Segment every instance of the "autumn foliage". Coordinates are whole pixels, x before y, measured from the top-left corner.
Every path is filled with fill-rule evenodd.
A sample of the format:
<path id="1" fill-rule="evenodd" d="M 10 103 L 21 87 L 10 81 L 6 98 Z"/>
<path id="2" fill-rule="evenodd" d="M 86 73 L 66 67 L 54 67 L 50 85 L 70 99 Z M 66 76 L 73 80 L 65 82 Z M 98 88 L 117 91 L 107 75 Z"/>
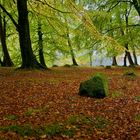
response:
<path id="1" fill-rule="evenodd" d="M 106 139 L 111 140 L 115 139 L 119 140 L 134 139 L 140 139 L 140 85 L 140 68 L 113 68 L 109 69 L 101 68 L 59 67 L 55 67 L 50 70 L 41 71 L 35 70 L 32 71 L 28 70 L 15 70 L 11 68 L 1 68 L 0 71 L 0 139 L 72 139 L 95 139 L 93 140 Z M 88 79 L 97 72 L 105 74 L 108 80 L 109 92 L 108 96 L 102 99 L 98 99 L 87 97 L 83 97 L 78 94 L 80 83 Z M 128 71 L 133 71 L 136 76 L 127 75 L 129 76 L 123 75 Z"/>

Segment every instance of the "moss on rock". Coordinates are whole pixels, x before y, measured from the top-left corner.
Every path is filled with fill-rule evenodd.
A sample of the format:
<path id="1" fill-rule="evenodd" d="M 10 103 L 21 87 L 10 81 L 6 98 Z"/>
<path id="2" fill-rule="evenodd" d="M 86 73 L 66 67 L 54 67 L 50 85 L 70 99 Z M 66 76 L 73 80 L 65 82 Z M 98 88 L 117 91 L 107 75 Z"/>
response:
<path id="1" fill-rule="evenodd" d="M 108 85 L 106 77 L 102 74 L 98 73 L 96 74 L 92 77 L 92 78 L 88 80 L 83 82 L 80 84 L 79 93 L 81 96 L 85 96 L 95 98 L 103 98 L 107 96 L 108 92 Z"/>

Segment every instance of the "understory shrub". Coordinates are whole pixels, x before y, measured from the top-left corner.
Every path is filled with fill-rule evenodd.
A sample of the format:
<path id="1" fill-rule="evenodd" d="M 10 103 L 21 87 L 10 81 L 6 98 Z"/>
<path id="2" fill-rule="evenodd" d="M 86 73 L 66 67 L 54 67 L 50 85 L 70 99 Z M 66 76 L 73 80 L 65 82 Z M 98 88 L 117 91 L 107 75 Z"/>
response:
<path id="1" fill-rule="evenodd" d="M 88 80 L 83 82 L 80 84 L 79 93 L 81 96 L 85 96 L 95 98 L 103 98 L 107 96 L 108 94 L 108 83 L 106 78 L 105 75 L 98 73 L 96 74 L 92 77 L 92 78 Z"/>

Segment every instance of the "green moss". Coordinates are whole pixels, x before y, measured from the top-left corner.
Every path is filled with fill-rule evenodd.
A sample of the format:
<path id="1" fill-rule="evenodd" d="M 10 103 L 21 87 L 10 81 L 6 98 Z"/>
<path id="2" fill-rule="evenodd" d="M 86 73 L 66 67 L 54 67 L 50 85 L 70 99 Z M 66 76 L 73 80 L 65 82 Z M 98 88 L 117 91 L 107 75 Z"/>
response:
<path id="1" fill-rule="evenodd" d="M 33 109 L 35 108 L 28 108 L 28 109 L 25 113 L 26 116 L 31 116 L 36 114 L 39 113 L 48 111 L 49 107 L 45 106 L 46 107 L 39 108 Z"/>
<path id="2" fill-rule="evenodd" d="M 27 112 L 25 112 L 25 115 L 28 116 L 35 115 L 37 113 L 41 112 L 41 109 L 38 109 L 28 108 Z"/>
<path id="3" fill-rule="evenodd" d="M 8 132 L 12 132 L 16 133 L 21 136 L 24 137 L 32 137 L 39 138 L 42 136 L 43 136 L 47 137 L 52 138 L 56 136 L 66 136 L 70 138 L 72 138 L 76 133 L 77 132 L 84 129 L 84 131 L 88 133 L 92 131 L 92 130 L 96 128 L 97 129 L 103 129 L 108 125 L 110 121 L 109 121 L 105 118 L 101 116 L 95 116 L 95 118 L 92 118 L 88 116 L 82 115 L 73 115 L 75 116 L 70 116 L 67 120 L 62 123 L 57 123 L 59 122 L 52 123 L 45 126 L 41 126 L 37 127 L 29 125 L 18 125 L 2 126 L 0 127 L 0 131 L 5 133 Z"/>
<path id="4" fill-rule="evenodd" d="M 83 115 L 79 115 L 75 116 L 72 116 L 69 118 L 68 119 L 65 123 L 69 125 L 70 126 L 75 126 L 75 128 L 80 129 L 81 129 L 82 126 L 85 125 L 87 126 L 87 131 L 92 130 L 95 128 L 98 129 L 103 129 L 108 125 L 110 124 L 110 121 L 104 117 L 102 116 L 95 116 L 95 118 L 93 118 Z"/>
<path id="5" fill-rule="evenodd" d="M 106 79 L 105 75 L 98 73 L 96 74 L 90 79 L 81 83 L 80 86 L 79 90 L 79 94 L 83 96 L 87 96 L 95 98 L 103 98 L 107 96 L 108 94 L 108 86 L 107 77 Z"/>
<path id="6" fill-rule="evenodd" d="M 69 117 L 67 121 L 65 123 L 69 125 L 76 125 L 87 124 L 91 124 L 92 123 L 92 119 L 91 118 L 84 115 L 77 115 Z"/>
<path id="7" fill-rule="evenodd" d="M 69 137 L 73 137 L 76 131 L 75 128 L 69 127 L 70 128 L 65 127 L 68 126 L 64 123 L 65 124 L 56 123 L 52 123 L 54 124 L 47 125 L 44 129 L 44 131 L 45 135 L 53 137 L 53 136 L 57 136 L 64 135 Z"/>
<path id="8" fill-rule="evenodd" d="M 111 95 L 112 98 L 119 98 L 123 96 L 123 94 L 119 91 L 114 91 Z"/>
<path id="9" fill-rule="evenodd" d="M 74 135 L 76 131 L 74 128 L 68 128 L 70 129 L 66 129 L 63 131 L 63 135 L 68 136 L 70 138 L 72 138 Z"/>
<path id="10" fill-rule="evenodd" d="M 9 120 L 18 120 L 18 116 L 17 115 L 9 114 L 10 115 L 6 115 L 5 114 L 4 119 Z"/>
<path id="11" fill-rule="evenodd" d="M 139 114 L 135 116 L 135 120 L 138 121 L 140 121 L 140 114 Z"/>
<path id="12" fill-rule="evenodd" d="M 134 100 L 140 101 L 140 95 L 133 97 L 136 99 Z"/>
<path id="13" fill-rule="evenodd" d="M 108 125 L 110 124 L 110 121 L 105 118 L 101 116 L 96 116 L 95 119 L 94 124 L 95 128 L 99 129 L 103 129 Z"/>
<path id="14" fill-rule="evenodd" d="M 58 123 L 54 123 L 54 124 L 47 125 L 44 130 L 44 133 L 47 135 L 51 136 L 55 136 L 61 134 L 62 130 L 63 130 L 63 126 Z"/>
<path id="15" fill-rule="evenodd" d="M 34 134 L 34 132 L 31 126 L 29 125 L 20 126 L 18 125 L 9 125 L 11 126 L 0 127 L 0 131 L 5 132 L 10 132 L 8 131 L 13 132 L 14 132 L 18 134 L 19 134 L 19 135 L 24 137 L 25 136 L 30 136 Z"/>

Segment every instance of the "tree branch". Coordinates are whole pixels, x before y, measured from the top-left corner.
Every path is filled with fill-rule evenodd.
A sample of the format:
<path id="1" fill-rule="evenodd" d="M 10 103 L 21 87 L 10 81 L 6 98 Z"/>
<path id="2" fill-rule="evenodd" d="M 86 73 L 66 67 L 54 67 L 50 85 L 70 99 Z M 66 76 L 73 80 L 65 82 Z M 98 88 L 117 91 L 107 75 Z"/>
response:
<path id="1" fill-rule="evenodd" d="M 112 28 L 108 30 L 105 30 L 107 31 L 103 33 L 105 34 L 113 30 L 120 29 L 121 27 L 119 25 L 118 27 Z M 140 27 L 140 24 L 131 24 L 133 25 L 128 25 L 128 27 Z"/>
<path id="2" fill-rule="evenodd" d="M 9 12 L 0 4 L 0 7 L 3 11 L 4 12 L 6 13 L 9 18 L 10 18 L 17 29 L 18 31 L 18 24 L 17 23 Z"/>
<path id="3" fill-rule="evenodd" d="M 117 6 L 120 2 L 117 2 L 114 6 L 110 7 L 108 11 L 106 12 L 109 12 Z"/>
<path id="4" fill-rule="evenodd" d="M 118 2 L 126 2 L 133 3 L 131 0 L 118 0 Z"/>
<path id="5" fill-rule="evenodd" d="M 51 6 L 51 5 L 46 2 L 46 0 L 43 1 L 45 2 L 39 1 L 41 0 L 37 0 L 35 1 L 41 2 L 41 3 L 46 5 L 54 10 L 59 12 L 62 13 L 70 13 L 72 12 L 68 12 L 62 11 Z"/>

